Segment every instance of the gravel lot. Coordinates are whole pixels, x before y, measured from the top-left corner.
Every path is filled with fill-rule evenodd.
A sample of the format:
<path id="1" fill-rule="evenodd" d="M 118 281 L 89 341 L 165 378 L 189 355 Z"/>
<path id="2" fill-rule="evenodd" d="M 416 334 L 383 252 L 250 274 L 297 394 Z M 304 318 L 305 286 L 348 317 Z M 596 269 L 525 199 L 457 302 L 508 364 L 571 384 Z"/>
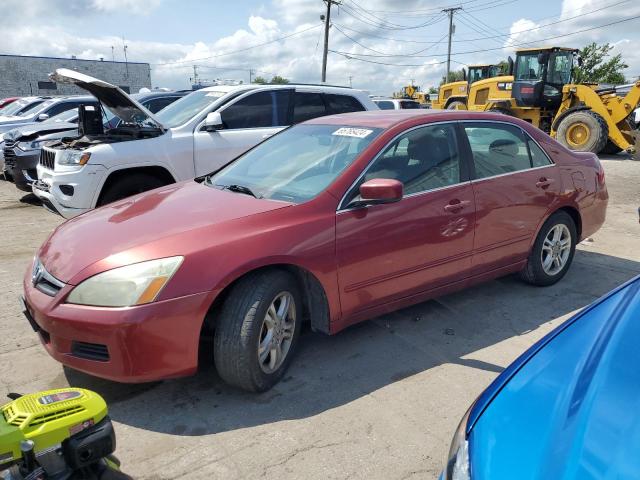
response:
<path id="1" fill-rule="evenodd" d="M 452 434 L 466 408 L 494 377 L 526 348 L 573 313 L 622 282 L 640 273 L 639 223 L 637 209 L 640 204 L 640 163 L 622 155 L 603 159 L 610 196 L 607 224 L 591 239 L 580 245 L 571 269 L 563 281 L 550 288 L 524 286 L 516 277 L 507 277 L 361 324 L 333 337 L 304 333 L 298 354 L 285 380 L 268 393 L 257 395 L 240 393 L 223 385 L 210 368 L 191 378 L 136 386 L 115 384 L 64 369 L 47 355 L 20 312 L 18 304 L 22 275 L 35 250 L 62 219 L 35 205 L 32 196 L 23 196 L 11 183 L 0 181 L 0 259 L 0 395 L 74 385 L 94 389 L 106 397 L 118 436 L 118 453 L 126 472 L 137 478 L 156 479 L 190 478 L 217 479 L 273 478 L 338 479 L 417 479 L 438 477 Z"/>

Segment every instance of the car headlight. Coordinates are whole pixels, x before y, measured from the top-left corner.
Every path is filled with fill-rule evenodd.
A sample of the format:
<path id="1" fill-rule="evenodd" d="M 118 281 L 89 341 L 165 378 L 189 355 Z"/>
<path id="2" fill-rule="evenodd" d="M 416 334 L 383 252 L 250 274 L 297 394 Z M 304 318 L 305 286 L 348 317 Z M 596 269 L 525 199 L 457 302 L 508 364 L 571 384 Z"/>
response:
<path id="1" fill-rule="evenodd" d="M 37 150 L 41 148 L 47 141 L 48 140 L 41 140 L 39 141 L 35 140 L 37 141 L 25 142 L 18 142 L 17 147 L 21 150 L 26 152 L 27 151 Z"/>
<path id="2" fill-rule="evenodd" d="M 473 405 L 467 411 L 461 420 L 453 437 L 450 448 L 445 469 L 443 473 L 444 480 L 470 480 L 469 446 L 466 434 L 466 430 L 468 419 Z"/>
<path id="3" fill-rule="evenodd" d="M 183 256 L 177 256 L 142 262 L 113 269 L 96 275 L 87 279 L 74 288 L 67 298 L 67 303 L 107 307 L 125 307 L 153 302 L 164 287 L 179 267 L 183 260 Z"/>
<path id="4" fill-rule="evenodd" d="M 63 150 L 58 153 L 57 159 L 58 164 L 62 165 L 81 166 L 86 164 L 91 156 L 91 152 L 85 152 L 73 150 Z"/>

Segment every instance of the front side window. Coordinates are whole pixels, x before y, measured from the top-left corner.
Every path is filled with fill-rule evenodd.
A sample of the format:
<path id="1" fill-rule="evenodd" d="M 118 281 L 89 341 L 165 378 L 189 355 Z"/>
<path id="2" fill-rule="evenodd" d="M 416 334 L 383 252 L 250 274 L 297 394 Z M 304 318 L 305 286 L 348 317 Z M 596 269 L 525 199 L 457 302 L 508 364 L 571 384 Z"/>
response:
<path id="1" fill-rule="evenodd" d="M 373 179 L 394 179 L 403 183 L 405 195 L 423 192 L 460 183 L 460 158 L 457 146 L 456 129 L 452 124 L 440 124 L 418 128 L 397 137 L 382 153 L 369 168 L 360 183 Z"/>
<path id="2" fill-rule="evenodd" d="M 51 117 L 52 117 L 64 112 L 75 109 L 77 111 L 78 106 L 78 102 L 61 102 L 54 105 L 45 112 Z"/>
<path id="3" fill-rule="evenodd" d="M 160 97 L 151 100 L 145 104 L 144 102 L 143 104 L 150 112 L 154 114 L 160 111 L 178 99 L 180 97 Z"/>
<path id="4" fill-rule="evenodd" d="M 464 129 L 472 151 L 476 179 L 481 179 L 526 170 L 538 166 L 549 164 L 549 160 L 543 152 L 539 150 L 536 144 L 525 135 L 520 128 L 512 125 L 504 124 L 478 123 L 464 123 Z"/>
<path id="5" fill-rule="evenodd" d="M 538 53 L 531 53 L 533 54 L 519 55 L 517 58 L 515 80 L 538 81 L 542 79 L 543 73 L 543 65 L 538 62 Z"/>
<path id="6" fill-rule="evenodd" d="M 237 101 L 233 104 L 224 109 L 221 113 L 223 124 L 226 129 L 238 129 L 259 128 L 285 126 L 289 124 L 288 112 L 289 102 L 292 90 L 275 90 L 271 91 L 262 91 L 254 93 Z"/>
<path id="7" fill-rule="evenodd" d="M 307 120 L 326 115 L 327 113 L 324 102 L 320 93 L 302 92 L 296 92 L 294 95 L 294 114 L 293 123 L 299 123 Z"/>
<path id="8" fill-rule="evenodd" d="M 380 133 L 381 129 L 331 125 L 301 124 L 292 127 L 274 136 L 243 155 L 217 173 L 207 178 L 206 185 L 238 192 L 238 186 L 248 188 L 256 197 L 299 203 L 312 199 L 330 185 Z"/>
<path id="9" fill-rule="evenodd" d="M 326 94 L 325 97 L 328 103 L 330 111 L 330 114 L 349 113 L 349 112 L 364 111 L 365 109 L 358 100 L 351 96 L 347 95 Z"/>
<path id="10" fill-rule="evenodd" d="M 400 108 L 403 109 L 419 109 L 421 105 L 417 102 L 413 101 L 400 101 Z"/>

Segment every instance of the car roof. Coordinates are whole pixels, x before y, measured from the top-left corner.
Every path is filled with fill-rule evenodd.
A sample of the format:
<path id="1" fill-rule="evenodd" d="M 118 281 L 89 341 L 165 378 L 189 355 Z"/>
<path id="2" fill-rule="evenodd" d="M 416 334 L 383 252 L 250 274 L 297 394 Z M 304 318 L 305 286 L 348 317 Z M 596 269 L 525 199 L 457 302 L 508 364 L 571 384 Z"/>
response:
<path id="1" fill-rule="evenodd" d="M 411 124 L 415 123 L 415 119 L 424 118 L 426 124 L 433 121 L 460 120 L 496 120 L 501 121 L 510 120 L 514 123 L 518 123 L 517 119 L 498 113 L 473 112 L 464 110 L 413 109 L 406 110 L 376 110 L 346 113 L 321 117 L 306 121 L 305 124 L 320 124 L 343 125 L 358 127 L 368 127 L 388 129 L 400 125 L 404 123 Z"/>
<path id="2" fill-rule="evenodd" d="M 206 87 L 198 90 L 198 91 L 221 92 L 225 93 L 262 88 L 266 88 L 281 89 L 292 88 L 304 90 L 319 90 L 330 93 L 336 93 L 352 95 L 353 96 L 366 93 L 364 91 L 347 87 L 334 86 L 318 84 L 243 84 L 241 85 L 225 85 Z"/>

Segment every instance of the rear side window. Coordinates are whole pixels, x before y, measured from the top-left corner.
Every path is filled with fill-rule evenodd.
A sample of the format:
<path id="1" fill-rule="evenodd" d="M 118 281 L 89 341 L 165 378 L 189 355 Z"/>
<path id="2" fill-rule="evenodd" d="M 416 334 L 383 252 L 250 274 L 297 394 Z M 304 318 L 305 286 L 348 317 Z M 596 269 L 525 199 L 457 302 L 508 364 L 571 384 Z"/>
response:
<path id="1" fill-rule="evenodd" d="M 400 104 L 401 109 L 419 109 L 420 107 L 419 103 L 418 102 L 408 101 L 401 101 Z"/>
<path id="2" fill-rule="evenodd" d="M 469 122 L 463 124 L 472 152 L 476 177 L 479 179 L 530 169 L 532 165 L 526 138 L 520 128 L 507 124 L 473 123 Z"/>
<path id="3" fill-rule="evenodd" d="M 359 111 L 364 111 L 365 109 L 358 100 L 351 96 L 346 95 L 326 94 L 325 98 L 327 101 L 330 110 L 329 114 L 335 114 L 352 112 Z"/>
<path id="4" fill-rule="evenodd" d="M 389 101 L 379 101 L 377 102 L 376 102 L 378 106 L 381 110 L 392 110 L 394 109 L 394 105 L 393 102 Z"/>
<path id="5" fill-rule="evenodd" d="M 51 107 L 45 112 L 51 117 L 59 114 L 64 112 L 78 107 L 78 102 L 62 102 L 55 104 Z"/>
<path id="6" fill-rule="evenodd" d="M 327 111 L 321 94 L 317 93 L 303 92 L 296 92 L 294 96 L 294 113 L 293 124 L 314 118 L 326 115 Z"/>
<path id="7" fill-rule="evenodd" d="M 263 91 L 252 94 L 238 101 L 224 109 L 221 113 L 222 118 L 225 128 L 230 129 L 265 128 L 266 127 L 287 126 L 289 122 L 288 113 L 289 102 L 292 90 L 276 90 L 274 91 Z"/>
<path id="8" fill-rule="evenodd" d="M 542 149 L 532 140 L 528 137 L 527 141 L 531 158 L 532 168 L 540 167 L 549 165 L 552 163 L 548 156 L 544 153 Z"/>

